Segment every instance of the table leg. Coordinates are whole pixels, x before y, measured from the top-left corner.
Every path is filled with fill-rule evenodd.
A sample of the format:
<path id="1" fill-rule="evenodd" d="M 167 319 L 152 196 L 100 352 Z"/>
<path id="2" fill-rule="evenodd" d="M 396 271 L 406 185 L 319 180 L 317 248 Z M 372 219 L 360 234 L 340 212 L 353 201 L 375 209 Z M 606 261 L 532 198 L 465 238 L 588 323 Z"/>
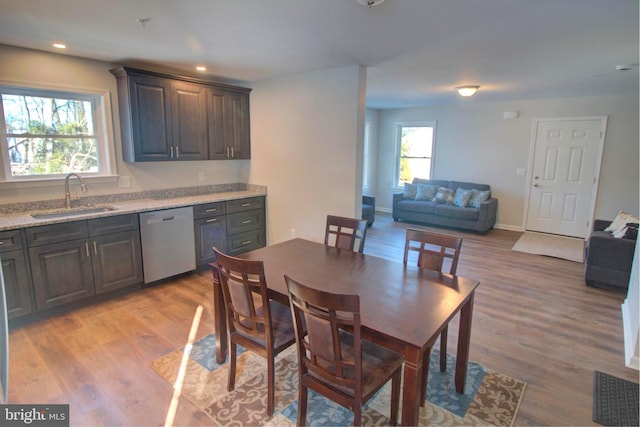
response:
<path id="1" fill-rule="evenodd" d="M 216 362 L 219 364 L 223 364 L 226 359 L 228 347 L 227 338 L 226 315 L 226 310 L 217 266 L 211 264 L 213 275 L 213 293 L 214 315 L 215 338 L 216 342 Z"/>
<path id="2" fill-rule="evenodd" d="M 460 321 L 458 343 L 457 354 L 456 359 L 455 378 L 456 391 L 461 394 L 464 393 L 465 380 L 466 380 L 469 355 L 470 340 L 472 319 L 473 311 L 474 293 L 472 293 L 467 301 L 462 307 L 460 311 Z"/>
<path id="3" fill-rule="evenodd" d="M 405 359 L 403 373 L 402 406 L 401 425 L 408 426 L 417 426 L 419 419 L 420 401 L 422 382 L 422 369 L 426 368 L 422 365 L 422 355 L 419 349 L 410 348 L 405 351 Z"/>

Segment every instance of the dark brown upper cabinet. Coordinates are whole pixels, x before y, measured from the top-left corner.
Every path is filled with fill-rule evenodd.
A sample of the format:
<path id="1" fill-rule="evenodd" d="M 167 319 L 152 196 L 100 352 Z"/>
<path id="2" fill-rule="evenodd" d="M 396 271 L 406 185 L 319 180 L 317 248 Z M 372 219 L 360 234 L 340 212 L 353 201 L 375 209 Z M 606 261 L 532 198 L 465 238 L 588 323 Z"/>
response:
<path id="1" fill-rule="evenodd" d="M 192 160 L 250 159 L 249 89 L 186 77 L 176 76 L 126 67 L 120 67 L 110 71 L 116 76 L 124 161 L 130 162 Z"/>

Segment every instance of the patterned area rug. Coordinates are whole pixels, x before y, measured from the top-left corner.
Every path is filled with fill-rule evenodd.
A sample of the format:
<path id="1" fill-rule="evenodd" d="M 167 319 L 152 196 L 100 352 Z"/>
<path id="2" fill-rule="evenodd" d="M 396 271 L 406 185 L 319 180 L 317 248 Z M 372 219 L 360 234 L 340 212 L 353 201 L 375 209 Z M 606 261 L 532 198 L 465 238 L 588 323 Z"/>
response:
<path id="1" fill-rule="evenodd" d="M 584 239 L 574 238 L 549 234 L 534 232 L 525 232 L 511 249 L 516 251 L 565 259 L 576 262 L 584 263 Z"/>
<path id="2" fill-rule="evenodd" d="M 227 392 L 228 367 L 226 363 L 221 366 L 215 362 L 215 336 L 211 334 L 194 343 L 189 353 L 184 371 L 181 393 L 209 416 L 216 425 L 295 426 L 297 414 L 297 358 L 295 345 L 277 357 L 275 366 L 276 380 L 275 413 L 270 419 L 266 414 L 266 360 L 250 352 L 239 350 L 235 391 Z M 448 356 L 446 373 L 439 372 L 439 352 L 434 350 L 431 356 L 426 407 L 421 408 L 419 425 L 458 426 L 474 426 L 483 425 L 512 426 L 526 386 L 524 382 L 485 368 L 474 362 L 469 363 L 465 392 L 461 395 L 455 392 L 454 374 L 455 358 Z M 352 412 L 310 391 L 308 400 L 307 425 L 318 426 L 350 425 L 354 422 Z M 389 425 L 390 389 L 389 383 L 368 403 L 363 413 L 364 425 Z M 151 367 L 172 386 L 177 380 L 184 349 L 178 349 L 152 362 Z"/>

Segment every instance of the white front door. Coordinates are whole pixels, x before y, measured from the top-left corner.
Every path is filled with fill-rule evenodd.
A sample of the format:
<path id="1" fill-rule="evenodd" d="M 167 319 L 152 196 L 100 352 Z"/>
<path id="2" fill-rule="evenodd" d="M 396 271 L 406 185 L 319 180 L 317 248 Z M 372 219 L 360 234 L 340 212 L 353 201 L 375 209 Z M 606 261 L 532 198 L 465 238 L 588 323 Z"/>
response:
<path id="1" fill-rule="evenodd" d="M 600 118 L 536 120 L 526 223 L 526 230 L 583 238 L 589 233 L 593 212 L 606 123 L 606 117 Z"/>

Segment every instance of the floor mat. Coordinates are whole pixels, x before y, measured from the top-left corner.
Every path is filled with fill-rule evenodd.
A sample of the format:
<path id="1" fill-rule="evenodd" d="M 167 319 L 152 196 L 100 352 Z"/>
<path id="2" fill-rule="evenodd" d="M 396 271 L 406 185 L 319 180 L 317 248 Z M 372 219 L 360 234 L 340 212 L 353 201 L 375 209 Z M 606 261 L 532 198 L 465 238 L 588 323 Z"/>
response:
<path id="1" fill-rule="evenodd" d="M 606 426 L 639 426 L 639 405 L 640 393 L 638 384 L 597 371 L 594 371 L 594 378 L 593 409 L 593 421 Z"/>

